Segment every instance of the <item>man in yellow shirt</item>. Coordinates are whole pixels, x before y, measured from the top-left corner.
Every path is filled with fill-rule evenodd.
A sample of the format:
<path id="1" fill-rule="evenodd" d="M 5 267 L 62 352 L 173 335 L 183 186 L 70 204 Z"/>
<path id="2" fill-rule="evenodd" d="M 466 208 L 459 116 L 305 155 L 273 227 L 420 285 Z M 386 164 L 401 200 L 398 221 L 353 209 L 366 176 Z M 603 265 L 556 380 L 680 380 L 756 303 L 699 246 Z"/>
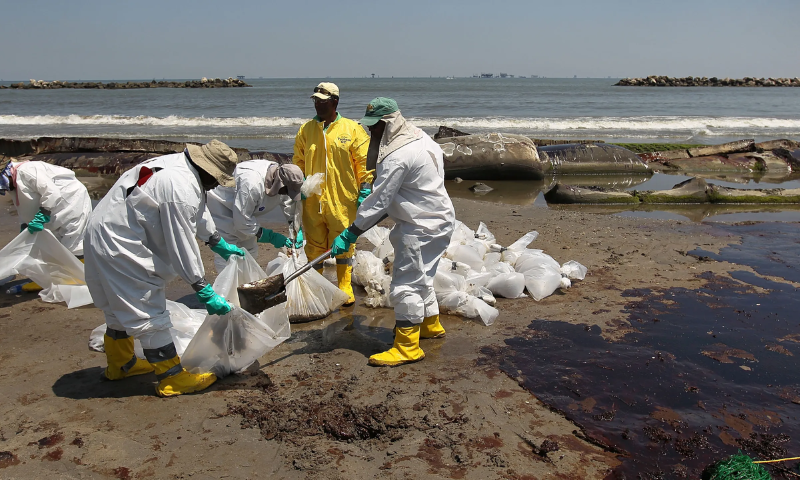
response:
<path id="1" fill-rule="evenodd" d="M 358 206 L 371 193 L 374 170 L 367 170 L 366 161 L 369 138 L 363 127 L 354 121 L 343 117 L 338 113 L 339 89 L 334 83 L 322 82 L 315 88 L 312 97 L 317 115 L 301 127 L 296 137 L 293 161 L 304 173 L 306 177 L 321 172 L 325 174 L 321 196 L 313 195 L 303 201 L 303 226 L 306 242 L 305 251 L 309 259 L 316 258 L 327 250 L 332 243 L 355 219 Z M 355 246 L 351 245 L 349 249 L 336 257 L 338 285 L 341 290 L 348 294 L 349 299 L 345 306 L 352 305 L 355 301 L 351 284 L 352 260 Z"/>

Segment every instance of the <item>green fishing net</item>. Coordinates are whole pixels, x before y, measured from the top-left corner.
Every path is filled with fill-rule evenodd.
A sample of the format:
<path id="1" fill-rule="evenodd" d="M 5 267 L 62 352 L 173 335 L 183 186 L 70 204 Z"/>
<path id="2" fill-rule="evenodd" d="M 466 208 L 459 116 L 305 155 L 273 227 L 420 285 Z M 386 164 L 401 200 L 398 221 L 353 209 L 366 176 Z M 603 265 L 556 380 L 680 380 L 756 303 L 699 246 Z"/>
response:
<path id="1" fill-rule="evenodd" d="M 745 455 L 741 453 L 733 455 L 710 466 L 704 472 L 703 479 L 714 480 L 771 480 L 772 478 L 768 470 L 759 464 L 755 464 L 749 456 Z"/>

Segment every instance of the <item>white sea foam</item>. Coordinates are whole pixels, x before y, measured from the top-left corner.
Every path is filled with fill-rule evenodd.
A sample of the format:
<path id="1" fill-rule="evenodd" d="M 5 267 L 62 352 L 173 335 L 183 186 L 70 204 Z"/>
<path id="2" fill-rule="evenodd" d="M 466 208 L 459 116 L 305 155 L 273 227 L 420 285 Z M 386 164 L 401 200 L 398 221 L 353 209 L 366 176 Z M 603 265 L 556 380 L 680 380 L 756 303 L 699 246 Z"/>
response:
<path id="1" fill-rule="evenodd" d="M 129 126 L 203 127 L 276 127 L 301 126 L 307 119 L 288 117 L 237 117 L 229 118 L 207 117 L 192 117 L 170 116 L 165 117 L 139 116 L 93 115 L 68 115 L 64 116 L 52 115 L 20 116 L 16 115 L 0 115 L 0 125 L 66 125 Z"/>
<path id="2" fill-rule="evenodd" d="M 410 118 L 411 122 L 420 127 L 432 129 L 442 125 L 468 131 L 516 131 L 527 134 L 578 134 L 614 136 L 642 136 L 651 137 L 670 136 L 674 134 L 710 136 L 731 135 L 800 135 L 800 119 L 791 119 L 764 117 L 704 117 L 682 116 L 630 116 L 626 117 L 589 117 L 551 118 L 480 117 L 441 118 L 427 117 Z M 274 128 L 299 127 L 308 119 L 292 117 L 193 117 L 171 116 L 163 117 L 107 115 L 38 115 L 32 116 L 0 115 L 0 126 L 93 126 L 184 127 L 190 135 L 192 128 Z"/>
<path id="3" fill-rule="evenodd" d="M 599 132 L 610 131 L 682 131 L 701 132 L 705 134 L 713 134 L 717 131 L 778 130 L 788 133 L 800 134 L 800 119 L 788 119 L 761 117 L 690 117 L 668 116 L 638 116 L 636 117 L 588 117 L 566 118 L 513 118 L 507 117 L 461 118 L 410 118 L 411 122 L 420 127 L 436 127 L 443 125 L 456 128 L 490 130 L 500 131 L 510 129 L 552 131 L 574 131 L 586 130 Z"/>

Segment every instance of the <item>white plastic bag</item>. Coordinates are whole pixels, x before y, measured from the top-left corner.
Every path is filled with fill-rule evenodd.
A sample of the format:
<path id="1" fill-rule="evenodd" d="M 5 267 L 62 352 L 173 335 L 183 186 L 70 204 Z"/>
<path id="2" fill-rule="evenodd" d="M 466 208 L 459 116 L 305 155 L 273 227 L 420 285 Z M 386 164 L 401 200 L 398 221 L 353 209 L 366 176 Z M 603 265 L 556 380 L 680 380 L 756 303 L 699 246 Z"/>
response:
<path id="1" fill-rule="evenodd" d="M 375 308 L 390 306 L 389 295 L 391 276 L 385 273 L 383 262 L 372 253 L 358 250 L 355 255 L 355 264 L 353 268 L 352 277 L 352 282 L 364 287 L 367 294 L 364 302 L 367 306 Z"/>
<path id="2" fill-rule="evenodd" d="M 305 179 L 301 188 L 301 193 L 305 198 L 309 198 L 313 195 L 322 195 L 322 185 L 325 179 L 325 174 L 322 172 L 313 174 Z"/>
<path id="3" fill-rule="evenodd" d="M 244 370 L 259 358 L 290 337 L 291 332 L 285 303 L 266 310 L 255 316 L 240 308 L 237 288 L 240 284 L 253 282 L 266 278 L 266 273 L 246 251 L 244 257 L 233 255 L 229 258 L 227 265 L 219 275 L 213 285 L 214 291 L 223 296 L 233 305 L 233 309 L 226 315 L 208 315 L 186 349 L 181 359 L 183 366 L 192 373 L 212 372 L 219 377 Z"/>
<path id="4" fill-rule="evenodd" d="M 393 229 L 379 226 L 374 226 L 362 235 L 375 246 L 372 252 L 377 258 L 387 263 L 390 263 L 394 261 L 394 249 L 389 239 L 389 235 Z"/>
<path id="5" fill-rule="evenodd" d="M 257 281 L 268 277 L 267 273 L 259 266 L 257 262 L 249 252 L 245 250 L 245 256 L 231 255 L 228 259 L 226 267 L 219 273 L 213 284 L 214 291 L 225 298 L 233 305 L 240 307 L 237 287 L 243 284 Z"/>
<path id="6" fill-rule="evenodd" d="M 290 322 L 305 322 L 320 319 L 326 317 L 348 300 L 348 296 L 319 273 L 312 268 L 304 274 L 290 282 L 286 286 L 287 303 L 285 303 Z M 281 265 L 282 271 L 285 278 L 298 269 L 308 263 L 307 258 L 304 253 L 296 253 L 291 257 L 287 257 L 281 252 L 278 257 L 284 261 Z M 270 267 L 274 268 L 278 263 L 270 263 Z"/>
<path id="7" fill-rule="evenodd" d="M 525 281 L 525 285 L 530 295 L 537 301 L 549 296 L 562 286 L 561 280 L 562 280 L 560 269 L 555 268 L 551 265 L 543 263 L 524 272 Z"/>
<path id="8" fill-rule="evenodd" d="M 192 339 L 205 320 L 207 314 L 205 309 L 192 309 L 181 303 L 167 300 L 167 309 L 170 315 L 170 320 L 173 326 L 169 329 L 178 354 L 182 355 Z M 93 329 L 90 334 L 89 345 L 90 350 L 98 352 L 104 352 L 104 336 L 107 327 L 105 323 Z M 139 341 L 135 339 L 134 344 L 135 355 L 140 358 L 144 358 L 143 351 Z"/>
<path id="9" fill-rule="evenodd" d="M 447 272 L 447 267 L 438 269 L 434 279 L 434 288 L 440 309 L 444 312 L 462 316 L 468 318 L 480 318 L 486 326 L 492 325 L 499 314 L 498 310 L 490 306 L 481 299 L 467 293 L 467 282 L 464 277 L 455 273 Z"/>
<path id="10" fill-rule="evenodd" d="M 546 254 L 541 250 L 535 249 L 527 249 L 519 255 L 514 267 L 517 272 L 525 273 L 525 272 L 542 264 L 552 267 L 560 272 L 561 268 L 560 264 L 550 256 Z"/>
<path id="11" fill-rule="evenodd" d="M 588 270 L 587 268 L 578 262 L 573 260 L 570 260 L 562 265 L 560 269 L 563 275 L 572 280 L 584 280 Z"/>
<path id="12" fill-rule="evenodd" d="M 469 265 L 470 268 L 479 272 L 483 267 L 483 257 L 473 245 L 462 244 L 463 245 L 453 245 L 446 251 L 446 257 L 456 262 L 460 262 Z"/>
<path id="13" fill-rule="evenodd" d="M 499 296 L 505 298 L 518 298 L 524 296 L 525 278 L 522 273 L 514 272 L 509 273 L 503 273 L 495 275 L 488 284 L 487 287 L 495 296 Z"/>
<path id="14" fill-rule="evenodd" d="M 66 302 L 69 309 L 94 303 L 85 282 L 83 264 L 65 247 L 61 244 L 48 229 L 32 234 L 25 230 L 0 251 L 0 277 L 18 274 L 26 276 L 44 288 L 38 293 L 42 300 L 49 303 Z"/>
<path id="15" fill-rule="evenodd" d="M 528 245 L 534 241 L 539 235 L 535 230 L 527 233 L 507 248 L 500 247 L 502 250 L 502 261 L 506 262 L 513 266 L 515 266 L 516 261 L 520 254 L 526 250 Z M 493 251 L 496 247 L 493 246 Z"/>
<path id="16" fill-rule="evenodd" d="M 181 363 L 190 373 L 199 373 L 212 372 L 220 378 L 244 370 L 259 358 L 284 341 L 289 337 L 288 319 L 283 305 L 278 305 L 255 316 L 236 306 L 227 314 L 222 316 L 208 315 L 181 357 Z M 282 330 L 274 330 L 274 325 L 285 326 Z"/>

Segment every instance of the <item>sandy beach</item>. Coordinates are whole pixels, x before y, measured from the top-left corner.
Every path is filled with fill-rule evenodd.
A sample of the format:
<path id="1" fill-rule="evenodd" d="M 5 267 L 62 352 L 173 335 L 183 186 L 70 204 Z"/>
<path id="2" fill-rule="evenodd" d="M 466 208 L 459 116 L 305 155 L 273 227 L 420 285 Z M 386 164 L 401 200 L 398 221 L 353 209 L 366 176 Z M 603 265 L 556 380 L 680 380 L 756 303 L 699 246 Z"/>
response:
<path id="1" fill-rule="evenodd" d="M 365 359 L 391 341 L 393 317 L 390 309 L 369 309 L 359 302 L 320 321 L 294 326 L 291 338 L 264 357 L 248 374 L 224 378 L 206 392 L 167 400 L 154 396 L 154 377 L 142 376 L 115 383 L 99 381 L 106 358 L 87 349 L 88 333 L 103 322 L 102 312 L 92 307 L 69 310 L 64 306 L 41 303 L 36 295 L 0 296 L 0 323 L 4 333 L 0 341 L 0 389 L 5 393 L 0 428 L 0 475 L 4 478 L 316 478 L 455 478 L 478 479 L 604 478 L 619 462 L 618 456 L 520 386 L 522 378 L 512 378 L 499 370 L 507 338 L 524 337 L 533 319 L 598 327 L 609 341 L 633 331 L 623 307 L 634 299 L 620 295 L 629 288 L 701 287 L 700 273 L 709 271 L 724 276 L 734 265 L 700 260 L 685 253 L 697 247 L 713 252 L 738 239 L 706 225 L 683 222 L 624 218 L 527 206 L 512 206 L 455 198 L 457 217 L 474 228 L 484 220 L 501 244 L 509 244 L 531 229 L 541 234 L 530 248 L 540 248 L 561 262 L 574 259 L 589 267 L 589 275 L 570 289 L 537 302 L 529 298 L 497 301 L 501 315 L 492 327 L 454 316 L 442 316 L 448 334 L 445 339 L 424 341 L 425 361 L 394 369 L 368 367 Z M 4 203 L 2 242 L 7 243 L 17 233 L 12 205 Z M 177 281 L 170 285 L 168 298 L 194 305 L 190 287 Z M 277 253 L 270 247 L 262 250 L 259 260 L 263 265 Z M 213 271 L 209 250 L 203 247 L 207 271 Z"/>

